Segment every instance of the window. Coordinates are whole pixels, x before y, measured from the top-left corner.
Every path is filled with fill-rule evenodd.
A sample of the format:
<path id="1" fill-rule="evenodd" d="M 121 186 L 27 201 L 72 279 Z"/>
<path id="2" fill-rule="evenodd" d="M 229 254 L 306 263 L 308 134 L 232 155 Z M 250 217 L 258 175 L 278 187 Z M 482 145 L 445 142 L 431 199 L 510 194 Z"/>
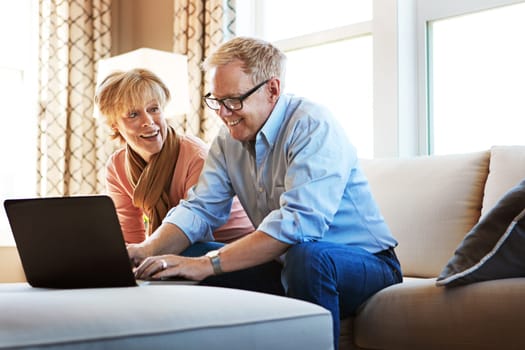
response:
<path id="1" fill-rule="evenodd" d="M 432 133 L 430 139 L 430 148 L 432 153 L 439 154 L 466 152 L 488 149 L 493 145 L 525 144 L 523 133 L 525 129 L 525 106 L 523 102 L 525 91 L 522 84 L 525 80 L 525 47 L 522 43 L 525 36 L 525 3 L 522 3 L 455 17 L 432 21 L 428 23 L 429 41 L 429 107 L 430 126 Z"/>
<path id="2" fill-rule="evenodd" d="M 373 48 L 371 20 L 372 16 L 372 2 L 368 0 L 354 1 L 326 0 L 322 5 L 315 1 L 293 0 L 237 1 L 238 34 L 256 36 L 272 42 L 287 54 L 288 60 L 285 92 L 303 96 L 325 105 L 330 109 L 346 131 L 361 157 L 372 157 L 374 144 L 373 131 L 373 65 Z M 291 13 L 294 21 L 290 20 Z"/>
<path id="3" fill-rule="evenodd" d="M 34 196 L 36 192 L 36 115 L 35 96 L 36 40 L 32 35 L 37 32 L 35 29 L 37 16 L 36 3 L 30 0 L 22 0 L 13 2 L 4 1 L 0 2 L 0 45 L 3 49 L 0 58 L 0 103 L 2 107 L 3 135 L 0 139 L 0 150 L 4 165 L 0 171 L 0 199 L 2 206 L 0 213 L 0 245 L 13 245 L 14 243 L 3 207 L 3 201 L 7 198 L 13 197 Z"/>
<path id="4" fill-rule="evenodd" d="M 485 149 L 496 144 L 525 144 L 518 133 L 523 127 L 524 104 L 519 104 L 521 90 L 519 85 L 524 79 L 523 50 L 524 25 L 523 0 L 420 0 L 326 1 L 320 2 L 308 1 L 247 0 L 237 3 L 237 30 L 240 35 L 253 35 L 273 42 L 290 56 L 287 91 L 305 96 L 328 105 L 340 120 L 362 157 L 391 157 L 464 152 Z M 353 96 L 360 101 L 351 101 Z"/>

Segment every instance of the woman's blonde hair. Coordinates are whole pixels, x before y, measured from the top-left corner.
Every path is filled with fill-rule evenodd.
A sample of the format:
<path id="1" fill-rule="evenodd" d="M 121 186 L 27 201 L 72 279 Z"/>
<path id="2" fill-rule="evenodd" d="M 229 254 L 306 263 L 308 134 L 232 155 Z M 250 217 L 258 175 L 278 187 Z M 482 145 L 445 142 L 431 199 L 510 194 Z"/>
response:
<path id="1" fill-rule="evenodd" d="M 134 106 L 138 106 L 146 101 L 157 101 L 162 110 L 171 98 L 169 90 L 159 77 L 147 69 L 138 68 L 127 71 L 116 71 L 108 75 L 97 88 L 94 100 L 96 105 L 100 112 L 105 118 L 106 123 L 111 127 L 116 123 L 117 117 L 129 112 Z M 113 138 L 119 138 L 121 142 L 126 142 L 118 131 L 114 130 Z"/>
<path id="2" fill-rule="evenodd" d="M 228 64 L 235 60 L 240 60 L 243 64 L 243 71 L 252 77 L 253 84 L 256 84 L 268 79 L 275 77 L 279 78 L 281 82 L 281 86 L 284 86 L 284 82 L 286 66 L 286 55 L 281 51 L 270 43 L 263 40 L 246 37 L 236 37 L 220 45 L 202 64 L 202 68 L 206 72 L 214 68 Z"/>

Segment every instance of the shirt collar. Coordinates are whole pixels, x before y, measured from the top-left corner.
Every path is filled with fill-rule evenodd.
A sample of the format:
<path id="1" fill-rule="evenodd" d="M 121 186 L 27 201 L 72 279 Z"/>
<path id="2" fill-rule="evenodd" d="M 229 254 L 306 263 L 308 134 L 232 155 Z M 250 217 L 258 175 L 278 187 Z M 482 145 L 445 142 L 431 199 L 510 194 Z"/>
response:
<path id="1" fill-rule="evenodd" d="M 271 113 L 269 117 L 257 135 L 256 140 L 260 140 L 259 136 L 260 137 L 264 137 L 271 148 L 274 144 L 278 135 L 281 127 L 284 123 L 286 117 L 285 112 L 290 100 L 290 96 L 283 94 L 279 98 Z"/>

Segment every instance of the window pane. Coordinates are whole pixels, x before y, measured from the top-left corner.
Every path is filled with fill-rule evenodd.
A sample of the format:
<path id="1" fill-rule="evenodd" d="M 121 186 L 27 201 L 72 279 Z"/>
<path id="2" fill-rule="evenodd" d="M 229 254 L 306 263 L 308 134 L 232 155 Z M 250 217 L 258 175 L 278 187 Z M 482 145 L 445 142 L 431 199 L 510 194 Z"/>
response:
<path id="1" fill-rule="evenodd" d="M 34 64 L 36 57 L 34 46 L 37 34 L 34 29 L 36 25 L 37 15 L 35 4 L 32 0 L 20 0 L 16 1 L 0 1 L 0 47 L 4 48 L 0 57 L 0 103 L 2 107 L 3 117 L 8 126 L 0 140 L 0 155 L 6 165 L 0 169 L 0 202 L 7 198 L 34 196 L 36 192 L 36 131 L 37 127 L 35 110 L 36 105 L 35 92 L 36 81 Z M 10 245 L 14 244 L 5 212 L 2 208 L 0 212 L 0 245 Z"/>
<path id="2" fill-rule="evenodd" d="M 372 73 L 372 36 L 367 36 L 356 38 L 309 48 L 287 52 L 288 59 L 285 91 L 298 95 L 304 96 L 327 106 L 339 120 L 357 149 L 360 157 L 373 158 Z"/>
<path id="3" fill-rule="evenodd" d="M 433 144 L 433 153 L 440 154 L 465 152 L 488 149 L 491 145 L 504 144 L 525 144 L 523 133 L 525 129 L 525 111 L 523 82 L 525 81 L 525 46 L 522 41 L 525 36 L 525 3 L 458 17 L 436 21 L 430 24 L 432 74 L 430 91 Z"/>
<path id="4" fill-rule="evenodd" d="M 314 0 L 265 0 L 261 2 L 263 14 L 262 18 L 263 36 L 266 40 L 273 41 L 280 40 L 315 32 L 372 20 L 372 1 L 368 0 L 355 0 L 351 1 L 341 0 L 324 0 L 321 2 Z"/>

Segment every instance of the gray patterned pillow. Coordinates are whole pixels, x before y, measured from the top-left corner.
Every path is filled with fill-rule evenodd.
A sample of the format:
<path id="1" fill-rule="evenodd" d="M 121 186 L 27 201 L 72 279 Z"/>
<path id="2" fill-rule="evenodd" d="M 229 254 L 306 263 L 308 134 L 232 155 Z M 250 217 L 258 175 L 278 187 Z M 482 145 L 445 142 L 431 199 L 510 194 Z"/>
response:
<path id="1" fill-rule="evenodd" d="M 436 280 L 436 285 L 452 287 L 480 281 L 525 276 L 525 179 L 522 182 L 507 192 L 496 204 L 493 209 L 486 213 L 465 237 L 455 252 Z"/>

